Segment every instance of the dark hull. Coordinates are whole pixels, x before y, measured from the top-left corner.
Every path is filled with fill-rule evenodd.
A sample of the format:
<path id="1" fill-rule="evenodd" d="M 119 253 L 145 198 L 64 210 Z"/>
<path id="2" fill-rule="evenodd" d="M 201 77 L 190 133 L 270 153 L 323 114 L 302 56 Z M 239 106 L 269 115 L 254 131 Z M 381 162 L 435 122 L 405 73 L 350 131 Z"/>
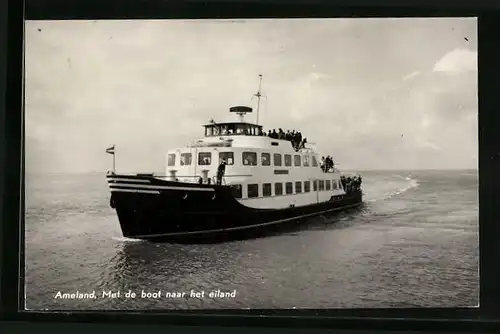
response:
<path id="1" fill-rule="evenodd" d="M 234 239 L 243 239 L 257 237 L 283 231 L 288 228 L 297 226 L 303 220 L 320 215 L 329 215 L 336 212 L 359 206 L 362 202 L 362 194 L 360 190 L 347 195 L 333 197 L 327 202 L 313 204 L 305 206 L 282 209 L 256 209 L 247 207 L 239 203 L 234 197 L 230 187 L 224 186 L 191 184 L 159 180 L 151 177 L 143 176 L 132 176 L 108 175 L 108 181 L 112 178 L 115 182 L 110 182 L 111 188 L 120 187 L 121 191 L 112 191 L 111 205 L 117 212 L 122 232 L 124 237 L 158 241 L 191 242 L 216 242 Z M 132 180 L 143 183 L 131 185 Z"/>

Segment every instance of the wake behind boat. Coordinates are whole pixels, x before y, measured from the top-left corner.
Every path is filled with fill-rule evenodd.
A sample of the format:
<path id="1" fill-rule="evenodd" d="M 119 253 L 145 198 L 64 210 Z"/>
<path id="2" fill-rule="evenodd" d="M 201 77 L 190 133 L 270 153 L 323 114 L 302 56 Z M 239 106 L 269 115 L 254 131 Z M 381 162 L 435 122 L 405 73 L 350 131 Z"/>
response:
<path id="1" fill-rule="evenodd" d="M 184 147 L 167 151 L 166 175 L 162 176 L 151 174 L 126 175 L 109 172 L 107 178 L 111 193 L 110 206 L 116 210 L 124 237 L 151 240 L 189 241 L 209 238 L 214 240 L 230 238 L 242 238 L 265 234 L 291 224 L 295 226 L 306 218 L 330 213 L 358 206 L 362 203 L 361 177 L 343 177 L 330 158 L 320 162 L 314 147 L 305 140 L 291 140 L 287 135 L 270 132 L 266 136 L 260 124 L 244 122 L 244 115 L 253 111 L 251 107 L 237 106 L 229 109 L 240 117 L 239 121 L 220 123 L 211 122 L 204 126 L 205 136 Z M 259 86 L 258 96 L 257 120 L 261 95 Z M 114 156 L 114 146 L 106 151 Z"/>

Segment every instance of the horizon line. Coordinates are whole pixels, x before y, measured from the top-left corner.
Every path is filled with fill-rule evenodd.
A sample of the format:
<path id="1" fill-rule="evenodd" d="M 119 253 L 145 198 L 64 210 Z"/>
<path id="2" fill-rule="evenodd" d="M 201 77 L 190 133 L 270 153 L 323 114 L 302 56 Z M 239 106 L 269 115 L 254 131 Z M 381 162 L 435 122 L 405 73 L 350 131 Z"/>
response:
<path id="1" fill-rule="evenodd" d="M 344 168 L 340 170 L 340 174 L 343 171 L 375 172 L 381 172 L 386 171 L 395 172 L 399 171 L 404 172 L 432 171 L 479 171 L 479 168 L 424 168 L 414 169 L 402 168 L 398 169 L 390 168 L 385 169 L 377 168 L 372 169 L 360 168 Z M 43 171 L 31 172 L 25 171 L 25 176 L 30 175 L 71 175 L 94 174 L 106 174 L 106 171 L 65 171 L 57 172 Z M 156 171 L 150 171 L 146 172 L 142 171 L 132 172 L 128 171 L 124 171 L 123 174 L 148 173 L 160 174 Z M 118 170 L 116 174 L 121 174 Z"/>

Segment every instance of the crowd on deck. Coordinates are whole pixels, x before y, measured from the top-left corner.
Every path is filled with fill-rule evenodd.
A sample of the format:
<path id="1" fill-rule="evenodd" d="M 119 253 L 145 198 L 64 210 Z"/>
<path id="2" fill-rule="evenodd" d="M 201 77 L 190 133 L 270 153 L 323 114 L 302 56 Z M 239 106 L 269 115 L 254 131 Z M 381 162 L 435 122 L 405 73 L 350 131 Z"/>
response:
<path id="1" fill-rule="evenodd" d="M 299 131 L 291 130 L 292 131 L 288 130 L 286 132 L 279 128 L 277 132 L 276 129 L 270 130 L 268 131 L 267 136 L 274 139 L 278 139 L 287 140 L 291 142 L 294 149 L 298 150 L 305 147 L 305 145 L 307 142 L 307 138 L 303 138 L 301 133 Z M 262 132 L 262 135 L 266 136 L 265 132 Z"/>
<path id="2" fill-rule="evenodd" d="M 361 176 L 342 176 L 341 175 L 340 180 L 344 189 L 347 193 L 360 190 L 362 180 Z"/>
<path id="3" fill-rule="evenodd" d="M 323 172 L 327 172 L 334 171 L 334 164 L 333 159 L 331 156 L 327 156 L 325 159 L 324 155 L 321 159 L 321 164 L 320 166 L 323 171 Z"/>

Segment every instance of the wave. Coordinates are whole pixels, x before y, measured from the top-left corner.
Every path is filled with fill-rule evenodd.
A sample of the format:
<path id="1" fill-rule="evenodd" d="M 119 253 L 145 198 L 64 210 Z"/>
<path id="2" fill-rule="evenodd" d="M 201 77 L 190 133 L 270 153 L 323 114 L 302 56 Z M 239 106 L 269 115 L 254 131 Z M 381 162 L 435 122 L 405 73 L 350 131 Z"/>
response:
<path id="1" fill-rule="evenodd" d="M 140 242 L 143 241 L 139 239 L 135 239 L 123 237 L 112 237 L 113 240 L 121 242 Z"/>
<path id="2" fill-rule="evenodd" d="M 396 189 L 391 189 L 373 198 L 367 199 L 366 202 L 374 202 L 382 200 L 386 200 L 393 197 L 401 194 L 411 189 L 417 188 L 419 185 L 419 181 L 408 176 L 404 177 L 397 175 L 397 177 L 402 178 L 404 178 L 406 184 L 402 185 L 397 185 Z M 364 192 L 364 195 L 370 194 L 370 192 Z M 373 186 L 376 187 L 376 185 Z"/>

